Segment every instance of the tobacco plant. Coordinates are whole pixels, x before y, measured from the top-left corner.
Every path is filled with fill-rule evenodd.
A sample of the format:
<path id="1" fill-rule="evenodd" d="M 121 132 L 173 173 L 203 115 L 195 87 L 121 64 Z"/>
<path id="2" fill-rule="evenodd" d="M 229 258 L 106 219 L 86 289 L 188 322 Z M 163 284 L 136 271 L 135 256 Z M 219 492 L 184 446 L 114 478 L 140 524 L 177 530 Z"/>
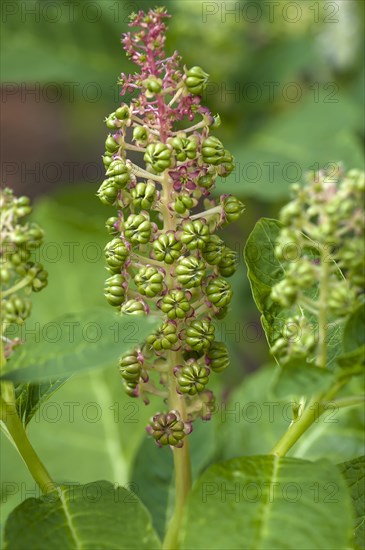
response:
<path id="1" fill-rule="evenodd" d="M 24 501 L 10 514 L 5 529 L 5 548 L 186 548 L 361 548 L 361 472 L 365 462 L 360 457 L 336 467 L 330 460 L 309 461 L 287 454 L 327 410 L 359 406 L 365 401 L 358 388 L 364 369 L 364 347 L 360 337 L 364 324 L 364 258 L 361 253 L 364 235 L 364 174 L 356 170 L 316 171 L 309 174 L 305 183 L 292 186 L 292 199 L 281 211 L 279 220 L 265 218 L 258 222 L 246 244 L 245 255 L 251 287 L 274 362 L 272 391 L 290 404 L 291 421 L 273 447 L 259 456 L 240 456 L 211 466 L 193 481 L 189 443 L 195 424 L 210 421 L 219 406 L 211 388 L 217 376 L 231 365 L 227 345 L 216 337 L 216 326 L 228 314 L 233 292 L 228 279 L 237 271 L 237 253 L 226 245 L 219 231 L 238 220 L 245 208 L 237 197 L 224 193 L 224 178 L 234 170 L 234 159 L 217 136 L 221 119 L 209 111 L 202 100 L 209 76 L 200 66 L 186 67 L 176 51 L 168 57 L 165 50 L 167 12 L 162 8 L 130 15 L 132 30 L 121 39 L 127 55 L 136 66 L 136 72 L 120 77 L 122 104 L 105 119 L 108 130 L 103 158 L 106 176 L 97 193 L 102 203 L 115 210 L 105 223 L 111 239 L 104 248 L 107 273 L 104 294 L 113 311 L 112 317 L 122 324 L 133 320 L 139 328 L 139 344 L 133 348 L 105 341 L 102 353 L 105 362 L 119 354 L 118 366 L 123 389 L 131 399 L 138 399 L 152 408 L 146 436 L 150 445 L 157 445 L 162 468 L 163 453 L 172 453 L 175 476 L 172 511 L 167 510 L 168 524 L 155 531 L 157 512 L 152 505 L 148 511 L 131 491 L 103 480 L 74 488 L 52 479 L 29 442 L 25 429 L 36 409 L 73 371 L 67 366 L 49 371 L 26 367 L 28 344 L 6 334 L 9 325 L 23 323 L 30 313 L 29 292 L 43 289 L 47 280 L 43 267 L 31 261 L 31 251 L 42 244 L 43 232 L 34 223 L 19 223 L 30 212 L 29 201 L 23 197 L 16 199 L 8 188 L 2 193 L 1 254 L 2 294 L 2 346 L 1 418 L 3 426 L 45 496 Z M 76 357 L 80 350 L 69 347 L 79 368 L 82 361 L 92 363 L 100 343 L 90 351 L 86 345 L 84 359 Z M 96 486 L 100 491 L 99 498 L 89 499 L 84 496 Z M 225 424 L 217 426 L 224 446 Z M 327 492 L 334 487 L 335 499 Z M 215 457 L 224 454 L 217 448 Z"/>

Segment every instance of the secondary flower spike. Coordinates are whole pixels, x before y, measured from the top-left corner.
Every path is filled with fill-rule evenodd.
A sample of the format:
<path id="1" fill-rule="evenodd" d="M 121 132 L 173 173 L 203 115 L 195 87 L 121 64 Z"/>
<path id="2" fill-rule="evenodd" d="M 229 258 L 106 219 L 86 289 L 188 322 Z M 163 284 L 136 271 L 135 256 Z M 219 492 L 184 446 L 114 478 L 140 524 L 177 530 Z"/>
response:
<path id="1" fill-rule="evenodd" d="M 211 374 L 220 372 L 230 365 L 226 344 L 215 340 L 214 319 L 224 317 L 232 297 L 231 285 L 225 280 L 236 270 L 237 257 L 215 233 L 221 226 L 237 220 L 244 208 L 238 198 L 225 194 L 216 200 L 210 194 L 218 176 L 226 177 L 234 168 L 232 155 L 210 131 L 220 125 L 220 119 L 200 103 L 209 75 L 199 66 L 188 68 L 181 65 L 181 59 L 177 52 L 168 57 L 164 49 L 166 28 L 165 21 L 169 16 L 162 7 L 144 13 L 132 14 L 130 25 L 134 30 L 124 35 L 122 41 L 127 55 L 137 66 L 137 71 L 130 75 L 122 74 L 119 82 L 122 97 L 133 97 L 129 103 L 124 103 L 105 119 L 110 132 L 106 139 L 103 160 L 106 170 L 106 178 L 98 190 L 98 196 L 105 205 L 115 205 L 116 213 L 105 223 L 112 239 L 105 247 L 106 266 L 110 274 L 106 282 L 105 295 L 110 304 L 125 315 L 154 315 L 161 319 L 160 327 L 132 353 L 120 358 L 120 371 L 128 396 L 140 396 L 147 403 L 149 394 L 159 395 L 168 405 L 168 410 L 153 417 L 148 430 L 159 445 L 181 446 L 185 437 L 191 430 L 191 422 L 198 416 L 207 418 L 206 412 L 213 403 L 213 395 L 207 388 Z"/>

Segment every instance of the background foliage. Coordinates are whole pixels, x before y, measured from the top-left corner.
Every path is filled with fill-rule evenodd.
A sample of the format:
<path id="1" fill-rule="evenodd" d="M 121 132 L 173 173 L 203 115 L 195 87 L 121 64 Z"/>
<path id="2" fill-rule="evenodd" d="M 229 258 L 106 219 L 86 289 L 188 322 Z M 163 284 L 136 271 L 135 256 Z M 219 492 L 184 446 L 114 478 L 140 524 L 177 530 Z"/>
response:
<path id="1" fill-rule="evenodd" d="M 201 65 L 212 77 L 204 99 L 213 112 L 219 112 L 223 123 L 218 135 L 236 156 L 237 168 L 227 180 L 219 183 L 217 193 L 232 192 L 246 203 L 246 213 L 225 236 L 230 246 L 240 252 L 241 266 L 233 280 L 235 295 L 230 316 L 221 323 L 216 334 L 231 348 L 233 366 L 217 383 L 217 409 L 210 424 L 197 424 L 192 440 L 197 473 L 216 460 L 267 452 L 288 423 L 284 402 L 272 392 L 275 373 L 243 267 L 243 248 L 248 235 L 261 215 L 274 217 L 288 196 L 290 184 L 304 177 L 305 172 L 329 163 L 343 162 L 347 168 L 362 168 L 364 129 L 361 123 L 364 66 L 360 62 L 364 36 L 363 1 L 343 0 L 328 3 L 299 1 L 300 15 L 285 11 L 287 2 L 281 0 L 272 17 L 261 2 L 233 2 L 225 4 L 236 12 L 224 13 L 221 2 L 169 1 L 162 2 L 173 15 L 167 43 L 168 51 L 179 50 L 187 66 Z M 33 217 L 46 229 L 46 244 L 41 250 L 41 259 L 49 273 L 49 287 L 35 298 L 30 325 L 38 323 L 42 329 L 57 316 L 81 312 L 91 308 L 105 308 L 102 286 L 105 275 L 101 250 L 108 239 L 104 226 L 108 213 L 95 196 L 103 171 L 101 159 L 106 132 L 102 119 L 119 104 L 117 76 L 132 69 L 120 46 L 120 36 L 126 29 L 129 11 L 153 7 L 156 2 L 104 0 L 100 2 L 4 2 L 2 6 L 2 100 L 5 107 L 3 119 L 2 169 L 3 183 L 37 199 Z M 144 438 L 144 427 L 151 410 L 124 395 L 112 359 L 108 368 L 76 376 L 41 406 L 29 426 L 32 441 L 57 481 L 86 483 L 99 478 L 126 484 L 148 505 L 154 489 L 160 495 L 153 519 L 158 532 L 162 531 L 171 498 L 171 462 L 166 449 L 160 451 Z M 289 455 L 309 460 L 330 457 L 335 462 L 342 462 L 362 453 L 363 410 L 349 409 L 314 425 Z M 37 488 L 11 446 L 4 440 L 2 447 L 2 524 L 13 507 L 29 496 L 38 496 Z M 167 466 L 156 472 L 149 467 L 162 453 Z M 274 416 L 267 403 L 277 403 Z M 249 375 L 264 363 L 268 367 Z M 215 13 L 207 13 L 207 3 Z"/>

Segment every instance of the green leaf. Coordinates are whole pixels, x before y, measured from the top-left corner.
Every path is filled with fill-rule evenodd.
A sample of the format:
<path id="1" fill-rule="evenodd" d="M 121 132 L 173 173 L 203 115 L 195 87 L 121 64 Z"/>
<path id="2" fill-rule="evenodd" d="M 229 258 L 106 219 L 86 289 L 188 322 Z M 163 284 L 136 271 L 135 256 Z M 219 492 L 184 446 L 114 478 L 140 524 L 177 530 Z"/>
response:
<path id="1" fill-rule="evenodd" d="M 363 550 L 365 547 L 365 456 L 362 456 L 338 465 L 345 479 L 350 490 L 355 515 L 354 530 L 355 547 Z"/>
<path id="2" fill-rule="evenodd" d="M 288 397 L 299 398 L 302 396 L 312 396 L 330 387 L 335 379 L 334 372 L 305 363 L 301 363 L 292 360 L 277 369 L 277 376 L 273 384 L 273 392 L 276 397 L 283 399 Z"/>
<path id="3" fill-rule="evenodd" d="M 237 147 L 231 149 L 236 161 L 236 169 L 221 185 L 225 193 L 233 193 L 242 196 L 252 196 L 265 200 L 279 200 L 288 197 L 291 184 L 301 180 L 306 172 L 326 167 L 330 168 L 342 161 L 347 168 L 354 167 L 361 169 L 364 165 L 363 157 L 356 134 L 359 128 L 358 111 L 356 104 L 341 93 L 341 99 L 333 102 L 315 101 L 310 96 L 288 107 L 285 112 L 271 118 Z M 340 87 L 333 81 L 329 86 L 328 94 L 332 90 L 337 94 Z"/>
<path id="4" fill-rule="evenodd" d="M 150 317 L 135 317 L 117 315 L 110 310 L 102 308 L 76 314 L 72 314 L 61 317 L 52 322 L 42 326 L 40 330 L 28 335 L 27 341 L 16 349 L 7 365 L 7 369 L 2 378 L 18 382 L 40 381 L 63 378 L 82 371 L 105 367 L 116 362 L 119 356 L 144 341 L 157 325 L 157 321 Z"/>
<path id="5" fill-rule="evenodd" d="M 343 349 L 345 353 L 342 354 L 336 359 L 338 364 L 342 367 L 353 367 L 357 365 L 361 366 L 365 366 L 365 347 L 364 343 L 365 325 L 365 307 L 362 303 L 350 316 L 344 328 L 343 341 Z"/>
<path id="6" fill-rule="evenodd" d="M 327 461 L 321 461 L 316 463 L 292 458 L 279 458 L 275 456 L 256 456 L 235 459 L 213 466 L 206 471 L 195 485 L 188 503 L 181 543 L 182 550 L 205 549 L 275 550 L 290 549 L 312 550 L 347 549 L 351 539 L 352 516 L 350 499 L 346 485 L 337 467 Z"/>
<path id="7" fill-rule="evenodd" d="M 270 451 L 288 427 L 293 417 L 292 411 L 293 405 L 297 406 L 300 402 L 294 397 L 279 398 L 272 395 L 272 388 L 276 375 L 275 365 L 271 365 L 246 377 L 243 383 L 235 389 L 227 401 L 217 404 L 217 411 L 214 417 L 217 421 L 220 455 L 221 460 L 244 455 L 264 454 Z M 328 458 L 335 463 L 350 459 L 354 456 L 361 454 L 364 448 L 364 424 L 365 412 L 362 406 L 339 408 L 329 402 L 328 408 L 305 433 L 287 455 L 310 460 Z M 344 397 L 361 393 L 361 381 L 357 378 L 351 380 L 339 397 Z"/>
<path id="8" fill-rule="evenodd" d="M 63 486 L 58 494 L 51 493 L 38 499 L 27 499 L 11 513 L 5 527 L 5 545 L 8 550 L 23 548 L 31 550 L 47 550 L 51 548 L 60 550 L 89 548 L 100 549 L 143 549 L 148 550 L 162 548 L 152 526 L 149 514 L 134 494 L 121 487 L 117 487 L 106 481 L 96 481 L 85 485 Z"/>
<path id="9" fill-rule="evenodd" d="M 173 479 L 174 475 L 174 469 L 172 451 L 168 448 L 159 448 L 151 438 L 145 438 L 139 449 L 134 462 L 131 478 L 138 488 L 138 496 L 151 513 L 154 526 L 159 536 L 163 538 L 169 518 L 171 514 L 175 496 Z M 193 478 L 195 479 L 210 462 L 215 452 L 214 421 L 204 422 L 197 420 L 194 424 L 193 432 L 189 436 L 189 443 Z"/>
<path id="10" fill-rule="evenodd" d="M 275 247 L 281 228 L 281 223 L 274 219 L 262 218 L 255 226 L 248 239 L 245 248 L 245 259 L 248 270 L 248 275 L 254 300 L 259 310 L 262 314 L 261 320 L 269 345 L 273 344 L 278 335 L 278 331 L 285 325 L 287 319 L 303 312 L 297 305 L 287 309 L 273 301 L 270 297 L 272 287 L 282 280 L 285 275 L 285 266 L 275 257 Z M 333 322 L 329 318 L 328 323 L 328 366 L 332 365 L 342 349 L 342 334 L 343 328 L 341 322 Z M 314 287 L 310 289 L 309 296 L 316 301 L 318 294 L 318 288 Z M 316 326 L 318 322 L 312 315 L 306 315 L 309 322 Z"/>
<path id="11" fill-rule="evenodd" d="M 41 459 L 47 466 L 53 479 L 60 483 L 67 481 L 76 481 L 80 483 L 87 483 L 93 480 L 104 478 L 130 489 L 140 497 L 142 490 L 133 483 L 134 478 L 129 475 L 132 462 L 141 442 L 145 437 L 148 420 L 161 404 L 160 399 L 152 396 L 150 405 L 146 406 L 139 400 L 130 397 L 124 392 L 117 366 L 101 371 L 97 370 L 74 376 L 65 384 L 48 401 L 44 401 L 36 412 L 28 428 L 29 438 Z M 11 510 L 26 498 L 40 496 L 38 488 L 16 450 L 6 437 L 1 432 L 0 453 L 0 476 L 3 481 L 0 485 L 0 517 L 3 524 Z"/>
<path id="12" fill-rule="evenodd" d="M 49 399 L 52 394 L 53 394 L 65 383 L 66 379 L 60 379 L 53 381 L 45 382 L 41 384 L 30 383 L 24 384 L 18 384 L 15 386 L 16 404 L 18 414 L 24 425 L 26 427 L 43 402 Z"/>

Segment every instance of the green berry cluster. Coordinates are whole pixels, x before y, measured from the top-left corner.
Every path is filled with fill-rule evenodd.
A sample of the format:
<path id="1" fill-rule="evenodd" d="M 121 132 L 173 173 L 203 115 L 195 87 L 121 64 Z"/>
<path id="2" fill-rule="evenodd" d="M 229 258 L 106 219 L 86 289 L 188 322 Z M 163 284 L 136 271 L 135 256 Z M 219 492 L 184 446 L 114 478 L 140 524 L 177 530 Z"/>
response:
<path id="1" fill-rule="evenodd" d="M 36 223 L 24 220 L 31 212 L 30 199 L 24 196 L 16 197 L 10 188 L 5 188 L 0 191 L 1 220 L 0 225 L 0 247 L 1 299 L 1 315 L 2 333 L 6 338 L 7 328 L 13 324 L 22 325 L 31 313 L 31 301 L 29 297 L 32 292 L 40 292 L 47 284 L 47 273 L 41 264 L 33 260 L 35 250 L 43 244 L 44 232 Z"/>
<path id="2" fill-rule="evenodd" d="M 364 208 L 365 188 L 365 174 L 355 169 L 345 173 L 339 165 L 337 170 L 322 170 L 309 176 L 305 186 L 296 184 L 292 187 L 293 199 L 281 210 L 280 219 L 282 226 L 275 249 L 275 254 L 283 266 L 285 273 L 281 281 L 273 287 L 271 294 L 272 300 L 285 308 L 302 312 L 300 316 L 291 316 L 279 333 L 271 351 L 284 362 L 299 356 L 310 357 L 312 353 L 316 354 L 324 336 L 323 327 L 325 323 L 338 323 L 355 309 L 363 299 L 363 289 L 365 282 L 365 258 L 364 254 L 365 224 Z"/>
<path id="3" fill-rule="evenodd" d="M 207 387 L 211 372 L 220 372 L 229 366 L 228 352 L 224 343 L 216 341 L 214 321 L 226 315 L 232 296 L 231 284 L 225 278 L 232 276 L 237 266 L 237 256 L 216 233 L 219 228 L 237 220 L 244 208 L 241 202 L 233 195 L 223 195 L 216 201 L 210 194 L 218 177 L 226 177 L 234 168 L 233 157 L 210 131 L 219 125 L 220 120 L 201 105 L 201 96 L 209 77 L 200 67 L 181 70 L 178 54 L 166 59 L 159 38 L 155 38 L 153 49 L 148 46 L 148 36 L 160 26 L 164 30 L 162 20 L 166 15 L 160 10 L 150 10 L 145 17 L 140 11 L 131 25 L 143 28 L 142 32 L 128 33 L 124 40 L 128 56 L 140 66 L 140 73 L 121 77 L 122 94 L 134 90 L 136 95 L 128 105 L 124 103 L 106 118 L 106 124 L 111 133 L 107 136 L 103 158 L 107 176 L 97 193 L 103 204 L 115 206 L 115 214 L 105 223 L 112 240 L 104 246 L 108 275 L 105 286 L 105 298 L 120 313 L 130 315 L 154 315 L 160 317 L 160 327 L 133 353 L 120 359 L 120 370 L 126 392 L 132 396 L 141 396 L 146 402 L 150 393 L 168 397 L 172 412 L 162 413 L 152 421 L 152 436 L 162 445 L 179 446 L 187 431 L 183 428 L 205 411 L 212 396 Z M 144 53 L 136 54 L 140 47 Z"/>

